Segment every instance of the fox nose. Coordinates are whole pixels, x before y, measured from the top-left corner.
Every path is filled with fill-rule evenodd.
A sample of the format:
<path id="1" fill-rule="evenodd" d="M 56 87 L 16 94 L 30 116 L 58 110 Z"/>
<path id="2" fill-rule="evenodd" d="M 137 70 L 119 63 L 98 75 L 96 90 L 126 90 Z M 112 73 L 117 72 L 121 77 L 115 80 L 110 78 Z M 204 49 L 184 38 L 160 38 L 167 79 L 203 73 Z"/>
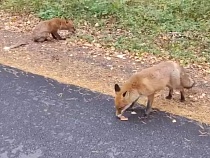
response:
<path id="1" fill-rule="evenodd" d="M 76 32 L 76 30 L 74 29 L 69 29 L 68 32 L 75 34 Z"/>

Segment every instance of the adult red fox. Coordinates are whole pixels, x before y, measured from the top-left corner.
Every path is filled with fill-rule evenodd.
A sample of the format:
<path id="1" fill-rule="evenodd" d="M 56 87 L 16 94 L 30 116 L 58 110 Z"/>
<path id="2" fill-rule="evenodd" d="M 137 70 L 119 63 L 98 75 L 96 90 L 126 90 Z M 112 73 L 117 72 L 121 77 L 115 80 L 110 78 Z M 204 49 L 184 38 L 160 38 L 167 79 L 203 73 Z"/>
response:
<path id="1" fill-rule="evenodd" d="M 195 85 L 195 81 L 188 75 L 183 67 L 176 63 L 171 61 L 165 61 L 167 62 L 162 62 L 152 67 L 144 69 L 141 71 L 132 75 L 121 87 L 117 84 L 115 84 L 115 100 L 116 116 L 121 117 L 124 111 L 131 106 L 137 101 L 140 96 L 147 96 L 148 100 L 147 102 L 147 106 L 145 111 L 145 115 L 149 114 L 152 108 L 152 104 L 154 99 L 154 94 L 159 91 L 167 87 L 169 88 L 169 93 L 167 97 L 166 98 L 171 100 L 173 92 L 173 89 L 177 89 L 180 90 L 181 96 L 181 102 L 185 101 L 184 92 L 184 88 L 188 88 L 187 89 L 191 88 Z"/>
<path id="2" fill-rule="evenodd" d="M 61 40 L 65 40 L 65 38 L 63 38 L 58 34 L 58 30 L 69 30 L 67 31 L 75 33 L 75 28 L 72 21 L 70 20 L 63 19 L 59 18 L 53 18 L 53 19 L 42 21 L 34 28 L 32 35 L 34 37 L 32 37 L 35 42 L 43 42 L 47 40 L 48 33 L 49 34 L 51 34 L 54 39 Z"/>

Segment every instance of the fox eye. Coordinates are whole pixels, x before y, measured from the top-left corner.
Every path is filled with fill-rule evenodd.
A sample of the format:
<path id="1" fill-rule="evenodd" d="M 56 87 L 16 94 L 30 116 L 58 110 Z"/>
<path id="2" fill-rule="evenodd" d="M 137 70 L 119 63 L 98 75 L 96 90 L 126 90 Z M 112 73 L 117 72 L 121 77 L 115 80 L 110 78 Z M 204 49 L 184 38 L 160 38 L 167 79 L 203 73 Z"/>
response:
<path id="1" fill-rule="evenodd" d="M 125 96 L 127 92 L 127 91 L 123 93 L 123 97 L 125 97 Z"/>
<path id="2" fill-rule="evenodd" d="M 118 110 L 122 110 L 123 108 L 124 107 L 119 107 Z"/>

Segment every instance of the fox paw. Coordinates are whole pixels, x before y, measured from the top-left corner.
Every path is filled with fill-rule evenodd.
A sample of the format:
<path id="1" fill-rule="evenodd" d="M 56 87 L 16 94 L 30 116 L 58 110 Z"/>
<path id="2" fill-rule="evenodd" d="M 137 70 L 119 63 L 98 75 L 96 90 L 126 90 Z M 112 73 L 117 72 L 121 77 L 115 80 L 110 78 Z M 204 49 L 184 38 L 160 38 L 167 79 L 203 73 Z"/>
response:
<path id="1" fill-rule="evenodd" d="M 143 117 L 147 117 L 148 116 L 148 112 L 145 108 L 143 115 Z"/>
<path id="2" fill-rule="evenodd" d="M 144 118 L 147 118 L 148 116 L 145 112 L 143 115 Z"/>
<path id="3" fill-rule="evenodd" d="M 180 99 L 181 102 L 185 102 L 185 99 Z"/>
<path id="4" fill-rule="evenodd" d="M 172 96 L 167 96 L 164 98 L 168 99 L 172 99 Z"/>

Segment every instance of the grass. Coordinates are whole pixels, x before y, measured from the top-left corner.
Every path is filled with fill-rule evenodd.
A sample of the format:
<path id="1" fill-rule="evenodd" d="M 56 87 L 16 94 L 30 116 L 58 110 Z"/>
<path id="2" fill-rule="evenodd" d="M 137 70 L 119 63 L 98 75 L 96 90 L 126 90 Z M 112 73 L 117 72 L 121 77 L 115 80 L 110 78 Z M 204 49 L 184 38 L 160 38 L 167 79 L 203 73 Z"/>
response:
<path id="1" fill-rule="evenodd" d="M 162 56 L 166 55 L 172 58 L 179 59 L 185 63 L 192 62 L 210 62 L 210 5 L 209 0 L 160 0 L 156 1 L 150 0 L 81 0 L 47 0 L 43 1 L 37 0 L 4 0 L 1 4 L 1 9 L 17 12 L 26 12 L 33 13 L 43 19 L 49 19 L 53 17 L 63 17 L 72 18 L 79 24 L 86 22 L 97 32 L 100 32 L 100 36 L 96 38 L 103 46 L 110 47 L 114 47 L 120 50 L 126 50 L 140 54 L 144 52 L 148 52 Z M 90 42 L 94 41 L 95 38 L 90 33 L 80 37 Z"/>

